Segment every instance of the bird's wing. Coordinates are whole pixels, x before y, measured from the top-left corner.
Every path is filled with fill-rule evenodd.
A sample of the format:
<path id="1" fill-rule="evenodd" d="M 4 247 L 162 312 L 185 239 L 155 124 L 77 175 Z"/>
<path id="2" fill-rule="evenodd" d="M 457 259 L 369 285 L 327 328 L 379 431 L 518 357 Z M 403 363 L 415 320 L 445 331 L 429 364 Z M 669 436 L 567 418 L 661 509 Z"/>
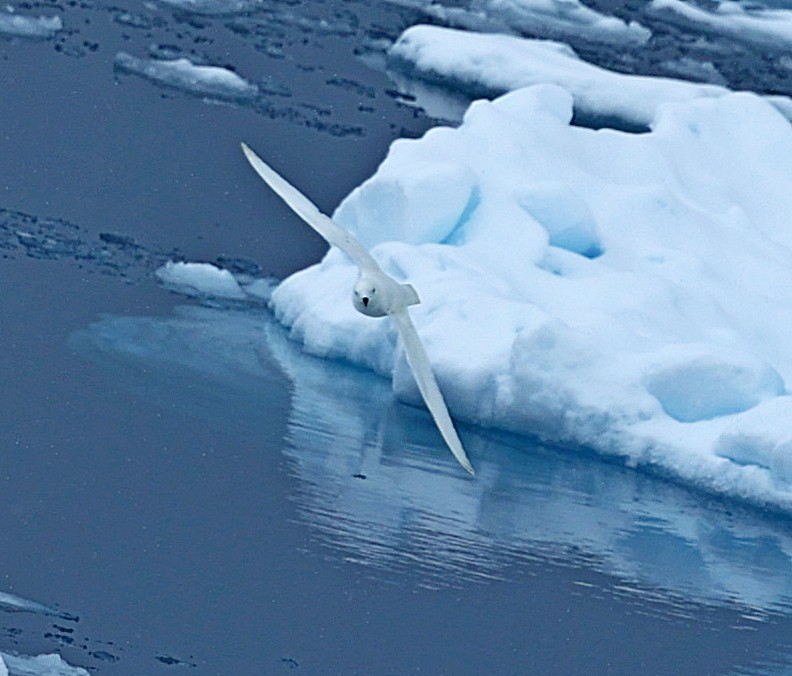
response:
<path id="1" fill-rule="evenodd" d="M 448 446 L 453 454 L 465 470 L 474 475 L 476 475 L 459 438 L 449 414 L 425 350 L 415 327 L 411 320 L 406 307 L 389 313 L 401 334 L 407 360 L 411 368 L 420 392 L 436 424 Z"/>
<path id="2" fill-rule="evenodd" d="M 332 246 L 336 246 L 347 254 L 361 269 L 381 272 L 380 267 L 363 246 L 349 233 L 320 211 L 309 199 L 266 164 L 257 154 L 243 142 L 242 149 L 248 161 L 261 178 L 280 196 L 289 207 L 317 232 Z"/>

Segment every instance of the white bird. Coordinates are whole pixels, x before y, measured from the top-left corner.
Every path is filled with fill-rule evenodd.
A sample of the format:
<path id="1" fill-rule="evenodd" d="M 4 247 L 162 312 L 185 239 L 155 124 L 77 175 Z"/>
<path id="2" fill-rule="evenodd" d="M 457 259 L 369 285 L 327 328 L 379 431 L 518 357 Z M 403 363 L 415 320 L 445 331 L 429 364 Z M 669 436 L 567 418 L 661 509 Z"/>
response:
<path id="1" fill-rule="evenodd" d="M 364 315 L 375 317 L 391 316 L 401 336 L 408 364 L 411 368 L 420 392 L 443 438 L 457 460 L 471 475 L 475 473 L 452 422 L 423 345 L 408 312 L 408 306 L 420 303 L 418 295 L 412 285 L 400 283 L 385 273 L 361 243 L 317 208 L 310 200 L 278 174 L 254 153 L 246 144 L 242 143 L 242 148 L 248 161 L 259 175 L 298 215 L 330 244 L 345 252 L 359 268 L 359 277 L 353 289 L 353 303 L 355 308 Z"/>

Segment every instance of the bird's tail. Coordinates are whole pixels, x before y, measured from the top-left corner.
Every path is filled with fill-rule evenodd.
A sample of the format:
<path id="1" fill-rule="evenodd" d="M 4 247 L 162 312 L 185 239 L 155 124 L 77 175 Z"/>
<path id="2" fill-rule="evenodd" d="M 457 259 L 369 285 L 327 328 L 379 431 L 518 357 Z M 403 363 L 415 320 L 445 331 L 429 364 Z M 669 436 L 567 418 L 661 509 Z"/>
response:
<path id="1" fill-rule="evenodd" d="M 407 292 L 406 295 L 407 300 L 405 302 L 405 306 L 415 305 L 421 302 L 417 292 L 412 285 L 408 284 L 402 284 L 401 287 Z"/>

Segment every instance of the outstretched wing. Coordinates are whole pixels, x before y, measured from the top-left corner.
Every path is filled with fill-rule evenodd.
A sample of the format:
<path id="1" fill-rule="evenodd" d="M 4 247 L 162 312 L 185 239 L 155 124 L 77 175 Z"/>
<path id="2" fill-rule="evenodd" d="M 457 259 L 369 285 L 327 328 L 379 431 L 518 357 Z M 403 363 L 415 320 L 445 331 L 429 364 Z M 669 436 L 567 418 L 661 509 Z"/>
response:
<path id="1" fill-rule="evenodd" d="M 462 466 L 466 470 L 473 476 L 475 473 L 459 438 L 449 414 L 425 350 L 415 327 L 405 307 L 390 314 L 401 335 L 407 360 L 411 368 L 420 392 L 436 424 L 452 453 Z"/>
<path id="2" fill-rule="evenodd" d="M 289 207 L 324 238 L 332 246 L 336 246 L 346 253 L 361 269 L 381 272 L 379 266 L 359 241 L 324 214 L 304 195 L 271 168 L 252 150 L 243 142 L 242 149 L 248 161 L 259 175 L 284 201 Z"/>

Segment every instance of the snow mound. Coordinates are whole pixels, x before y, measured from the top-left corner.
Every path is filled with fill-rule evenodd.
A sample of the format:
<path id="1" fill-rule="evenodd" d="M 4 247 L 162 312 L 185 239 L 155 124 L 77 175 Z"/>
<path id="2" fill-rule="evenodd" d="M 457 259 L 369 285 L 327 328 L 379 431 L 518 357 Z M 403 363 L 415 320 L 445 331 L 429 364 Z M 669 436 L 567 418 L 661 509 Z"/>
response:
<path id="1" fill-rule="evenodd" d="M 460 128 L 433 128 L 422 139 L 395 141 L 379 170 L 339 206 L 335 217 L 366 243 L 387 273 L 416 286 L 423 302 L 411 311 L 453 415 L 469 422 L 589 447 L 636 465 L 647 464 L 707 488 L 792 508 L 792 475 L 784 459 L 792 427 L 785 383 L 792 381 L 791 319 L 792 247 L 792 127 L 767 100 L 746 92 L 658 105 L 647 134 L 570 126 L 574 97 L 558 86 L 535 86 L 471 105 Z M 338 250 L 330 250 L 323 262 L 287 278 L 271 296 L 275 314 L 310 353 L 349 360 L 392 378 L 397 397 L 412 403 L 421 402 L 390 323 L 357 315 L 349 297 L 357 269 Z M 454 176 L 460 178 L 455 190 L 444 190 Z"/>

